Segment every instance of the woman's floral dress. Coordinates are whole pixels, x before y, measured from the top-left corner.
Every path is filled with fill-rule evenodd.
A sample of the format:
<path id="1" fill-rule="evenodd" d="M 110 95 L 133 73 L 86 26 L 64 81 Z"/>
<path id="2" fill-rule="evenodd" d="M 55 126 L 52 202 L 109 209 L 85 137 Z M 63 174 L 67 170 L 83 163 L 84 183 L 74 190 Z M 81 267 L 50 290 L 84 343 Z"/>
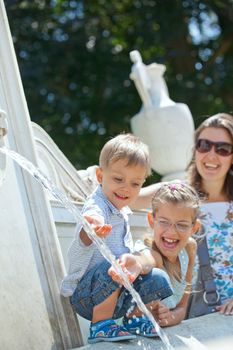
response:
<path id="1" fill-rule="evenodd" d="M 205 231 L 211 264 L 213 271 L 216 287 L 222 301 L 223 301 L 229 298 L 233 298 L 233 202 L 217 202 L 215 203 L 207 203 L 202 205 L 201 210 L 202 214 L 204 214 L 204 218 L 202 218 L 202 223 L 205 227 Z"/>

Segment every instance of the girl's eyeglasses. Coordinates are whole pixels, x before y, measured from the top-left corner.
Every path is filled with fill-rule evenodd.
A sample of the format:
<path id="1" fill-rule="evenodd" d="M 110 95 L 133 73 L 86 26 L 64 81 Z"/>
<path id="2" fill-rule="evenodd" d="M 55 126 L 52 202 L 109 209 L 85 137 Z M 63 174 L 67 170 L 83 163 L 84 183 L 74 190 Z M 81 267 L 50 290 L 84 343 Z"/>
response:
<path id="1" fill-rule="evenodd" d="M 229 143 L 225 142 L 215 142 L 205 139 L 198 139 L 196 143 L 196 150 L 200 153 L 209 153 L 213 146 L 214 146 L 215 153 L 221 156 L 225 157 L 231 155 L 233 152 L 233 145 Z"/>
<path id="2" fill-rule="evenodd" d="M 183 223 L 180 222 L 172 223 L 170 221 L 163 219 L 155 219 L 155 223 L 158 227 L 159 228 L 165 231 L 169 230 L 172 226 L 174 226 L 177 232 L 184 233 L 188 233 L 191 229 L 193 226 L 193 224 Z"/>

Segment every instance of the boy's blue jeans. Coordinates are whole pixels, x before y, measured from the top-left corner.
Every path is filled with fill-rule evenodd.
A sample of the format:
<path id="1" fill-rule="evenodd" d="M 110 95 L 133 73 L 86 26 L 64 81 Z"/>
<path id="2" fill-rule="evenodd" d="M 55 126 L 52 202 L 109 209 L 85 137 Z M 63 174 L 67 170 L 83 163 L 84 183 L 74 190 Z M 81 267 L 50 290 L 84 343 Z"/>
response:
<path id="1" fill-rule="evenodd" d="M 71 305 L 78 314 L 86 319 L 91 320 L 94 307 L 102 302 L 110 296 L 113 292 L 119 288 L 119 284 L 113 281 L 111 277 L 108 274 L 108 270 L 111 265 L 106 260 L 100 264 L 94 267 L 84 275 L 82 279 L 78 283 L 74 292 L 70 299 Z M 148 275 L 141 275 L 134 281 L 133 286 L 141 297 L 143 302 L 146 304 L 156 300 L 161 300 L 168 297 L 173 294 L 169 281 L 169 277 L 162 269 L 154 268 Z M 126 315 L 128 310 L 133 308 L 131 307 L 135 304 L 130 293 L 123 287 L 117 302 L 114 312 L 113 318 L 116 319 L 120 318 Z"/>

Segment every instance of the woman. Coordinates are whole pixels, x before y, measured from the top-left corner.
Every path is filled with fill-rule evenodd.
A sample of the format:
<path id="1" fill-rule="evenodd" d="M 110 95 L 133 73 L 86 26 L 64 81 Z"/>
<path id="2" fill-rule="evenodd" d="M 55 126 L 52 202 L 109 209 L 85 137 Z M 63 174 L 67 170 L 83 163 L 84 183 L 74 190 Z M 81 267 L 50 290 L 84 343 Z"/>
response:
<path id="1" fill-rule="evenodd" d="M 233 315 L 233 116 L 223 113 L 221 113 L 209 118 L 200 125 L 195 134 L 195 150 L 193 160 L 189 168 L 189 183 L 198 190 L 203 197 L 204 201 L 202 207 L 202 211 L 204 215 L 203 223 L 211 265 L 213 272 L 216 288 L 221 300 L 222 305 L 216 308 L 222 313 L 229 315 Z"/>
<path id="2" fill-rule="evenodd" d="M 188 181 L 200 194 L 203 200 L 201 208 L 204 218 L 202 222 L 204 228 L 207 245 L 216 288 L 221 300 L 221 305 L 216 308 L 225 315 L 233 315 L 233 116 L 225 113 L 220 113 L 205 120 L 198 128 L 195 133 L 195 148 L 192 160 L 188 170 Z M 149 207 L 153 193 L 160 184 L 155 184 L 142 189 L 136 204 L 137 208 L 142 208 Z"/>

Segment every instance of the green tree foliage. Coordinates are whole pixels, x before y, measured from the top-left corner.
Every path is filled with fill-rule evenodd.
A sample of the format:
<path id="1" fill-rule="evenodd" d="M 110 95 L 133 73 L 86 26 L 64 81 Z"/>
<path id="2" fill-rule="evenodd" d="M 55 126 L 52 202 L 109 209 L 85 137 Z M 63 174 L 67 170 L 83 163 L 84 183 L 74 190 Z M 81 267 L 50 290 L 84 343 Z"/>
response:
<path id="1" fill-rule="evenodd" d="M 153 62 L 166 64 L 167 69 L 165 75 L 171 98 L 176 101 L 188 104 L 195 120 L 197 126 L 205 116 L 221 111 L 232 112 L 232 85 L 233 67 L 232 63 L 233 43 L 233 4 L 231 0 L 123 0 L 47 1 L 43 0 L 29 1 L 5 1 L 6 6 L 31 118 L 45 129 L 77 168 L 84 168 L 98 162 L 99 150 L 109 137 L 130 129 L 130 118 L 140 110 L 141 102 L 133 83 L 129 77 L 131 66 L 129 52 L 135 49 L 139 50 L 146 65 Z"/>

